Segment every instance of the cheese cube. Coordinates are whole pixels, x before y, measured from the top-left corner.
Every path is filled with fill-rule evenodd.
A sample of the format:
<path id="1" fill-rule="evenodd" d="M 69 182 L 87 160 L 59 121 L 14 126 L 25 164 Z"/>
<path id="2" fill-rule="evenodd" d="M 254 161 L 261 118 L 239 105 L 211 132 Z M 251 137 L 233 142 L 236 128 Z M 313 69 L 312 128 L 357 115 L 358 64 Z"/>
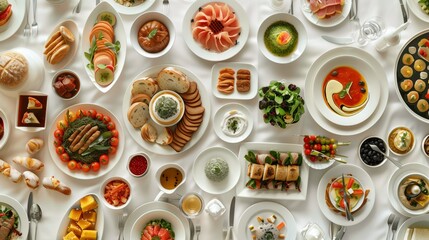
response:
<path id="1" fill-rule="evenodd" d="M 83 230 L 84 230 L 91 226 L 91 223 L 85 220 L 82 219 L 78 221 L 77 225 L 79 225 L 79 227 Z"/>
<path id="2" fill-rule="evenodd" d="M 66 236 L 63 237 L 63 240 L 79 240 L 79 239 L 73 232 L 69 232 Z"/>
<path id="3" fill-rule="evenodd" d="M 84 230 L 82 233 L 80 240 L 96 240 L 97 238 L 97 231 L 95 230 Z"/>
<path id="4" fill-rule="evenodd" d="M 83 197 L 80 201 L 81 208 L 83 212 L 88 212 L 86 211 L 92 210 L 98 207 L 98 205 L 95 199 L 90 195 L 86 195 L 88 196 Z"/>
<path id="5" fill-rule="evenodd" d="M 87 211 L 89 212 L 84 212 L 83 215 L 83 219 L 84 219 L 90 222 L 95 223 L 97 218 L 97 213 L 94 211 Z"/>
<path id="6" fill-rule="evenodd" d="M 80 236 L 82 232 L 82 230 L 75 221 L 71 221 L 69 224 L 68 229 L 67 227 L 67 232 L 73 232 L 76 236 Z"/>
<path id="7" fill-rule="evenodd" d="M 72 209 L 69 214 L 69 219 L 71 219 L 77 222 L 78 221 L 80 220 L 82 214 L 82 210 L 78 209 Z"/>

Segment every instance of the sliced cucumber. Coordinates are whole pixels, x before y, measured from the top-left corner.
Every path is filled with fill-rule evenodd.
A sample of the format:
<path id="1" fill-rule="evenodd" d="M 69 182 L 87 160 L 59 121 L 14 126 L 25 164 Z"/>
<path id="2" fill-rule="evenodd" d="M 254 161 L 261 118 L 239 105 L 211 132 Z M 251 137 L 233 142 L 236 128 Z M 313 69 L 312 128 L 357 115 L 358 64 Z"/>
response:
<path id="1" fill-rule="evenodd" d="M 104 12 L 100 13 L 97 17 L 97 21 L 105 21 L 109 22 L 113 27 L 116 23 L 116 17 L 113 13 L 109 12 Z"/>
<path id="2" fill-rule="evenodd" d="M 107 67 L 103 68 L 97 68 L 97 70 L 95 72 L 95 79 L 97 83 L 101 86 L 107 86 L 113 82 L 114 77 L 114 73 L 112 69 L 113 68 Z"/>

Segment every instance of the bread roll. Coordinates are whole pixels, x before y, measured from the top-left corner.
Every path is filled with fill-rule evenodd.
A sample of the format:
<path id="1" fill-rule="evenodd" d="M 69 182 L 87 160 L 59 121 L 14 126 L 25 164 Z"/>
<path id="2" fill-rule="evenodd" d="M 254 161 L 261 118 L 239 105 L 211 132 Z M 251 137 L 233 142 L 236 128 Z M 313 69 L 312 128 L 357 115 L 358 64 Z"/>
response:
<path id="1" fill-rule="evenodd" d="M 14 162 L 30 170 L 35 171 L 41 171 L 44 167 L 44 163 L 39 160 L 34 158 L 28 157 L 22 157 L 18 156 L 13 158 L 13 162 Z"/>
<path id="2" fill-rule="evenodd" d="M 149 123 L 145 123 L 141 129 L 141 136 L 145 141 L 150 142 L 152 143 L 156 141 L 158 136 L 157 131 L 155 127 Z"/>
<path id="3" fill-rule="evenodd" d="M 0 159 L 0 172 L 5 176 L 15 183 L 17 183 L 21 181 L 22 179 L 22 174 L 17 170 L 13 168 L 6 162 Z"/>
<path id="4" fill-rule="evenodd" d="M 37 175 L 30 171 L 25 171 L 24 173 L 23 171 L 24 180 L 26 184 L 29 188 L 35 189 L 39 187 L 40 183 L 39 177 Z"/>
<path id="5" fill-rule="evenodd" d="M 57 179 L 53 176 L 49 177 L 44 177 L 42 183 L 45 188 L 49 189 L 54 190 L 61 193 L 66 195 L 70 195 L 71 193 L 71 189 Z"/>
<path id="6" fill-rule="evenodd" d="M 27 80 L 28 76 L 28 63 L 26 59 L 22 54 L 15 52 L 6 52 L 0 55 L 0 86 L 7 89 L 11 89 L 16 88 L 22 85 Z"/>
<path id="7" fill-rule="evenodd" d="M 29 154 L 34 154 L 41 150 L 44 144 L 44 141 L 42 139 L 38 138 L 33 138 L 29 140 L 26 145 L 26 149 Z"/>
<path id="8" fill-rule="evenodd" d="M 169 145 L 173 140 L 173 132 L 168 128 L 163 128 L 162 132 L 160 134 L 159 133 L 157 138 L 155 142 L 161 145 Z"/>

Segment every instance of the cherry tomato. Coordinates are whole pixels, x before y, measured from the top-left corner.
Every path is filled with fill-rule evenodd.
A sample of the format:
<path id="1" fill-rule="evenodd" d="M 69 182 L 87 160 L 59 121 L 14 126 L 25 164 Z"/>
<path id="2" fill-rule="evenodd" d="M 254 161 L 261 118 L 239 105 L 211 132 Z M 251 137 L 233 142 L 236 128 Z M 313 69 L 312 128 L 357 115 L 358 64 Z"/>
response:
<path id="1" fill-rule="evenodd" d="M 304 143 L 309 143 L 310 142 L 310 138 L 307 136 L 305 136 L 304 139 Z"/>
<path id="2" fill-rule="evenodd" d="M 78 162 L 76 166 L 76 170 L 81 170 L 82 168 L 82 163 L 80 162 Z"/>
<path id="3" fill-rule="evenodd" d="M 77 117 L 76 118 L 76 113 L 72 111 L 68 110 L 68 112 L 67 110 L 64 116 L 64 120 L 69 123 L 73 122 L 75 121 Z"/>
<path id="4" fill-rule="evenodd" d="M 107 165 L 109 163 L 109 159 L 108 155 L 104 154 L 99 157 L 99 162 L 103 165 Z"/>
<path id="5" fill-rule="evenodd" d="M 331 188 L 342 189 L 343 187 L 343 185 L 339 182 L 333 182 L 331 186 L 333 187 Z"/>
<path id="6" fill-rule="evenodd" d="M 87 116 L 87 111 L 85 110 L 79 109 L 76 113 L 76 117 L 79 118 L 81 118 Z"/>
<path id="7" fill-rule="evenodd" d="M 56 148 L 56 152 L 58 155 L 62 155 L 65 151 L 64 147 L 63 146 L 59 146 Z"/>
<path id="8" fill-rule="evenodd" d="M 64 132 L 62 130 L 58 129 L 57 128 L 54 132 L 54 137 L 60 139 L 64 138 L 63 137 Z"/>
<path id="9" fill-rule="evenodd" d="M 339 202 L 341 208 L 344 209 L 345 209 L 345 202 L 343 198 L 341 198 Z"/>
<path id="10" fill-rule="evenodd" d="M 110 121 L 110 122 L 107 123 L 107 128 L 110 130 L 114 130 L 115 128 L 115 124 L 114 123 Z"/>
<path id="11" fill-rule="evenodd" d="M 65 120 L 61 120 L 57 122 L 57 129 L 64 131 L 68 126 L 68 124 Z"/>
<path id="12" fill-rule="evenodd" d="M 310 156 L 310 161 L 315 162 L 316 162 L 317 158 L 316 156 Z"/>
<path id="13" fill-rule="evenodd" d="M 89 110 L 88 111 L 88 116 L 94 119 L 96 119 L 97 112 L 95 111 L 97 110 L 91 109 Z"/>
<path id="14" fill-rule="evenodd" d="M 358 189 L 354 190 L 352 195 L 363 195 L 364 193 L 362 189 Z"/>
<path id="15" fill-rule="evenodd" d="M 115 154 L 117 150 L 117 148 L 116 147 L 110 146 L 108 150 L 108 153 L 111 154 Z"/>
<path id="16" fill-rule="evenodd" d="M 112 137 L 110 140 L 110 145 L 116 147 L 117 147 L 119 143 L 119 139 L 116 137 Z"/>
<path id="17" fill-rule="evenodd" d="M 95 162 L 91 163 L 91 170 L 94 172 L 98 172 L 100 168 L 100 163 L 98 162 Z"/>
<path id="18" fill-rule="evenodd" d="M 102 113 L 97 113 L 95 118 L 98 120 L 102 121 L 104 116 L 103 115 Z"/>
<path id="19" fill-rule="evenodd" d="M 111 118 L 109 116 L 105 115 L 104 114 L 103 120 L 102 118 L 103 123 L 107 124 L 107 123 L 111 121 Z"/>
<path id="20" fill-rule="evenodd" d="M 112 136 L 114 137 L 118 137 L 119 134 L 117 130 L 115 129 L 113 130 L 111 130 Z"/>
<path id="21" fill-rule="evenodd" d="M 311 147 L 312 146 L 308 143 L 305 143 L 304 145 L 304 149 L 310 149 Z"/>
<path id="22" fill-rule="evenodd" d="M 305 155 L 309 156 L 311 153 L 311 149 L 305 149 L 304 153 L 305 151 Z"/>
<path id="23" fill-rule="evenodd" d="M 335 150 L 331 150 L 330 152 L 331 156 L 335 156 L 336 152 Z"/>
<path id="24" fill-rule="evenodd" d="M 69 161 L 67 165 L 70 170 L 75 170 L 77 167 L 77 162 L 74 160 L 70 160 L 72 161 Z"/>
<path id="25" fill-rule="evenodd" d="M 57 147 L 61 146 L 62 142 L 62 140 L 60 139 L 55 138 L 54 141 L 54 146 Z"/>
<path id="26" fill-rule="evenodd" d="M 316 136 L 314 135 L 310 135 L 309 138 L 311 141 L 315 141 L 316 140 Z"/>
<path id="27" fill-rule="evenodd" d="M 70 159 L 69 155 L 66 153 L 62 153 L 60 156 L 61 161 L 66 162 L 68 162 Z"/>
<path id="28" fill-rule="evenodd" d="M 90 170 L 90 166 L 87 164 L 82 164 L 82 171 L 85 172 L 89 172 Z"/>

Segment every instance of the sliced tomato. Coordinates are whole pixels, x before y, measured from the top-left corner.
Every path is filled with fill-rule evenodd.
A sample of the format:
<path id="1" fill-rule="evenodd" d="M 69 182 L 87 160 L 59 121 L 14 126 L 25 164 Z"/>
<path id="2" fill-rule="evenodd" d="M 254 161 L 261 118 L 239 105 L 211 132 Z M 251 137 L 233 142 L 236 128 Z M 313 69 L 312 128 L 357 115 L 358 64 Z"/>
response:
<path id="1" fill-rule="evenodd" d="M 159 236 L 159 232 L 161 228 L 160 225 L 155 225 L 153 228 L 153 233 L 155 236 Z"/>
<path id="2" fill-rule="evenodd" d="M 0 14 L 0 20 L 4 20 L 7 16 L 11 10 L 12 6 L 10 3 L 7 8 Z"/>
<path id="3" fill-rule="evenodd" d="M 358 195 L 359 196 L 364 194 L 363 190 L 361 189 L 356 189 L 358 190 L 354 190 L 352 195 Z"/>
<path id="4" fill-rule="evenodd" d="M 333 187 L 331 188 L 338 189 L 342 189 L 343 187 L 343 185 L 339 182 L 333 182 L 331 186 Z"/>
<path id="5" fill-rule="evenodd" d="M 145 230 L 146 232 L 147 230 L 147 233 L 151 236 L 155 236 L 154 233 L 154 231 L 153 226 L 150 225 L 146 227 Z"/>
<path id="6" fill-rule="evenodd" d="M 343 198 L 342 197 L 339 201 L 339 204 L 342 209 L 345 209 L 345 202 Z"/>
<path id="7" fill-rule="evenodd" d="M 353 185 L 354 181 L 354 178 L 352 177 L 350 177 L 348 182 L 347 185 L 346 189 L 350 189 Z"/>

